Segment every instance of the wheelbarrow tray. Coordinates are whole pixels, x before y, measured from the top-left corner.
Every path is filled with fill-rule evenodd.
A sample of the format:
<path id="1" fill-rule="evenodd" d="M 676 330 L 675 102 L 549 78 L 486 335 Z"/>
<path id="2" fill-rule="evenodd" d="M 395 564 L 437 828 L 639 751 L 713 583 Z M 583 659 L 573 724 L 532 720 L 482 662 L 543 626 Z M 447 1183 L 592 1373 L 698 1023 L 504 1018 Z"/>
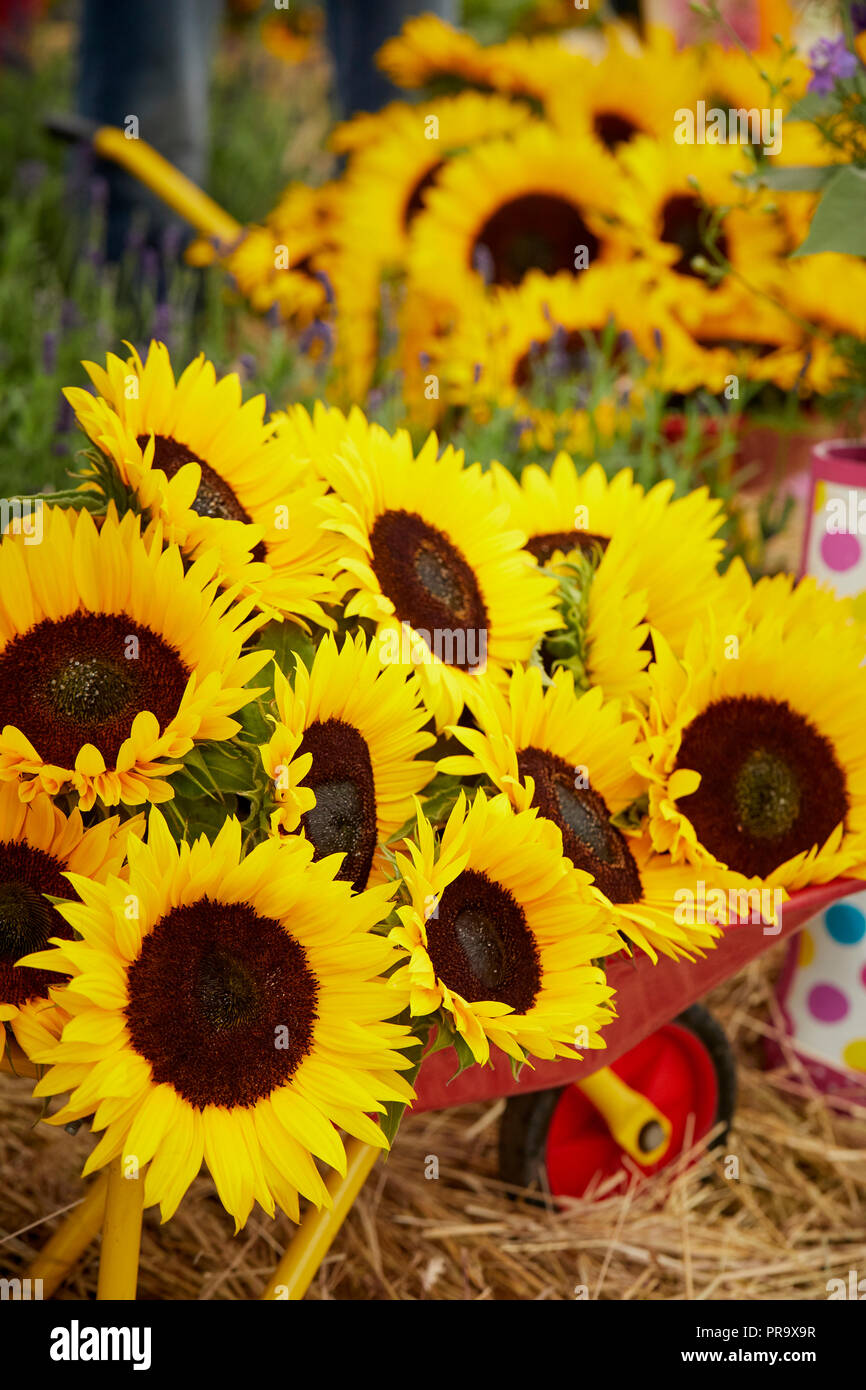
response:
<path id="1" fill-rule="evenodd" d="M 761 924 L 745 924 L 728 928 L 716 948 L 694 961 L 674 961 L 662 957 L 655 966 L 642 952 L 630 957 L 622 953 L 613 958 L 607 968 L 608 983 L 615 989 L 616 1018 L 601 1031 L 607 1046 L 586 1052 L 582 1060 L 536 1061 L 523 1067 L 516 1081 L 508 1057 L 497 1051 L 491 1067 L 473 1067 L 456 1077 L 457 1059 L 452 1047 L 432 1054 L 423 1061 L 416 1084 L 417 1098 L 411 1109 L 418 1113 L 561 1086 L 587 1077 L 602 1067 L 609 1066 L 645 1038 L 779 942 L 793 934 L 813 916 L 837 900 L 866 886 L 860 879 L 837 879 L 827 884 L 814 885 L 792 894 L 781 910 L 781 930 L 766 932 Z"/>

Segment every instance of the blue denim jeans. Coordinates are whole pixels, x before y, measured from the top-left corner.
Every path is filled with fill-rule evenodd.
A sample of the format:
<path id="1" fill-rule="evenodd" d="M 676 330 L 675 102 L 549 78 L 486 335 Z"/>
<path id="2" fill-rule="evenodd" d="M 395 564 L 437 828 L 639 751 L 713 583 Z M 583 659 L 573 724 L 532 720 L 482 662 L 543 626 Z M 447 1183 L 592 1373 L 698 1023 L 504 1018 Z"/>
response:
<path id="1" fill-rule="evenodd" d="M 399 33 L 406 19 L 415 14 L 432 12 L 449 21 L 456 22 L 459 0 L 326 0 L 328 41 L 335 69 L 334 89 L 335 103 L 341 116 L 348 116 L 359 111 L 376 111 L 390 101 L 403 95 L 375 65 L 374 54 L 385 41 Z"/>
<path id="2" fill-rule="evenodd" d="M 211 61 L 223 9 L 222 0 L 82 0 L 78 109 L 81 114 L 102 124 L 123 125 L 132 115 L 138 119 L 138 134 L 197 183 L 205 183 L 208 157 L 208 104 Z M 452 19 L 458 0 L 327 0 L 327 30 L 335 67 L 335 95 L 341 114 L 378 109 L 398 93 L 374 65 L 373 54 L 386 39 L 398 33 L 407 16 L 430 10 Z M 178 223 L 175 215 L 122 170 L 101 167 L 109 185 L 107 254 L 114 260 L 122 254 L 133 214 L 145 212 L 149 239 L 157 244 L 168 228 Z"/>
<path id="3" fill-rule="evenodd" d="M 138 119 L 138 134 L 197 183 L 205 182 L 208 156 L 208 103 L 211 60 L 223 8 L 222 0 L 82 0 L 78 106 L 81 114 L 102 124 L 123 126 L 132 115 Z M 144 212 L 151 240 L 177 221 L 176 215 L 122 170 L 101 168 L 109 183 L 108 254 L 113 259 L 121 255 L 133 211 Z"/>

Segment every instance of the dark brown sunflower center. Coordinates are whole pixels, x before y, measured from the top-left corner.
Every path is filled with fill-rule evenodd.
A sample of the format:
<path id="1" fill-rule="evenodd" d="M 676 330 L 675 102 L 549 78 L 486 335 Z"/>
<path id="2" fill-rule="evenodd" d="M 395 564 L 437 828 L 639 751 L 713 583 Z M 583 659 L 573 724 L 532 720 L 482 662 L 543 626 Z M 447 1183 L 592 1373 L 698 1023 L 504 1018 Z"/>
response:
<path id="1" fill-rule="evenodd" d="M 129 968 L 126 1019 L 133 1047 L 152 1067 L 154 1084 L 168 1084 L 195 1108 L 251 1106 L 286 1083 L 311 1049 L 319 991 L 302 946 L 277 920 L 260 916 L 248 904 L 225 904 L 205 898 L 193 905 L 171 909 L 145 938 L 138 958 Z"/>
<path id="2" fill-rule="evenodd" d="M 114 761 L 138 711 L 151 710 L 162 729 L 175 717 L 190 675 L 178 652 L 153 631 L 124 614 L 77 613 L 56 621 L 47 618 L 10 642 L 0 654 L 0 727 L 11 724 L 23 732 L 43 759 L 62 768 L 72 768 L 83 743 L 94 744 L 109 764 Z"/>
<path id="3" fill-rule="evenodd" d="M 678 194 L 668 198 L 662 208 L 660 240 L 679 247 L 681 255 L 672 268 L 677 273 L 704 279 L 700 272 L 692 267 L 692 261 L 695 257 L 706 254 L 703 229 L 704 215 L 701 201 L 693 194 Z M 727 243 L 723 234 L 719 232 L 716 244 L 721 255 L 727 259 L 728 253 Z"/>
<path id="4" fill-rule="evenodd" d="M 777 350 L 779 346 L 778 342 L 740 339 L 722 336 L 705 331 L 700 331 L 694 335 L 696 342 L 701 346 L 710 349 L 724 349 L 733 353 L 739 353 L 748 352 L 758 359 L 766 357 Z"/>
<path id="5" fill-rule="evenodd" d="M 198 997 L 202 1013 L 215 1031 L 235 1028 L 254 1019 L 258 1008 L 259 995 L 255 979 L 244 963 L 230 952 L 220 948 L 202 962 L 198 988 Z"/>
<path id="6" fill-rule="evenodd" d="M 48 683 L 49 697 L 58 715 L 84 723 L 100 723 L 124 710 L 129 704 L 133 683 L 130 672 L 99 656 L 85 659 L 70 658 L 66 664 L 60 667 Z"/>
<path id="7" fill-rule="evenodd" d="M 679 806 L 695 827 L 699 840 L 717 859 L 745 875 L 766 877 L 788 858 L 822 844 L 848 813 L 849 803 L 845 778 L 830 742 L 786 702 L 745 695 L 715 701 L 684 729 L 676 767 L 692 769 L 702 774 L 697 792 L 679 799 Z"/>
<path id="8" fill-rule="evenodd" d="M 426 195 L 430 188 L 435 185 L 439 173 L 443 166 L 443 161 L 437 161 L 415 184 L 406 202 L 403 219 L 404 229 L 408 228 L 419 212 L 425 207 Z"/>
<path id="9" fill-rule="evenodd" d="M 352 883 L 357 892 L 367 885 L 377 838 L 377 813 L 374 781 L 369 749 L 365 739 L 353 726 L 336 719 L 315 722 L 306 730 L 298 755 L 312 754 L 312 766 L 304 782 L 316 794 L 316 805 L 302 817 L 304 832 L 313 845 L 316 860 L 336 852 L 345 856 L 337 877 Z"/>
<path id="10" fill-rule="evenodd" d="M 622 144 L 631 140 L 638 133 L 639 128 L 634 122 L 618 113 L 610 111 L 596 113 L 593 123 L 595 132 L 600 141 L 609 149 L 613 150 Z"/>
<path id="11" fill-rule="evenodd" d="M 253 519 L 240 502 L 231 486 L 220 474 L 185 445 L 169 436 L 157 434 L 154 438 L 154 453 L 153 466 L 163 471 L 169 479 L 173 478 L 180 468 L 189 463 L 197 463 L 201 470 L 200 483 L 191 507 L 200 517 L 239 521 L 249 525 Z M 254 561 L 263 562 L 266 558 L 266 547 L 261 541 L 252 550 Z M 149 441 L 150 435 L 140 434 L 136 437 L 140 448 L 144 449 Z"/>
<path id="12" fill-rule="evenodd" d="M 520 1014 L 532 1007 L 542 981 L 537 946 L 522 909 L 508 890 L 477 871 L 466 870 L 442 893 L 436 913 L 427 921 L 428 951 L 437 977 L 468 1002 L 497 1001 L 508 1005 Z"/>
<path id="13" fill-rule="evenodd" d="M 30 953 L 44 949 L 52 936 L 71 940 L 72 930 L 43 894 L 67 898 L 71 896 L 70 884 L 63 876 L 63 866 L 48 854 L 20 842 L 0 842 L 0 1003 L 20 1006 L 30 999 L 47 997 L 48 987 L 62 984 L 64 977 L 54 972 L 15 966 L 15 962 Z"/>
<path id="14" fill-rule="evenodd" d="M 193 510 L 202 517 L 236 520 L 249 523 L 252 519 L 238 500 L 232 488 L 214 469 L 185 445 L 169 436 L 157 434 L 154 438 L 154 452 L 153 467 L 162 470 L 170 480 L 186 464 L 197 463 L 201 470 L 201 481 L 193 504 Z M 140 448 L 144 449 L 148 443 L 150 435 L 140 434 L 136 437 Z"/>
<path id="15" fill-rule="evenodd" d="M 603 554 L 609 543 L 608 538 L 589 531 L 573 530 L 538 535 L 529 539 L 525 546 L 541 565 L 547 564 L 555 553 L 559 551 L 567 555 L 572 550 L 579 549 L 585 554 L 591 556 L 599 549 Z"/>
<path id="16" fill-rule="evenodd" d="M 488 616 L 475 575 L 465 559 L 445 535 L 416 514 L 400 510 L 383 512 L 377 519 L 371 533 L 373 567 L 384 593 L 393 604 L 400 621 L 409 624 L 445 662 L 466 669 L 476 661 L 478 651 L 486 647 Z M 464 641 L 454 639 L 464 633 Z"/>
<path id="17" fill-rule="evenodd" d="M 747 758 L 740 768 L 734 780 L 734 796 L 738 820 L 747 832 L 757 838 L 775 838 L 786 833 L 794 825 L 800 812 L 801 798 L 801 786 L 796 772 L 786 760 L 766 749 L 755 749 Z"/>
<path id="18" fill-rule="evenodd" d="M 476 235 L 470 255 L 470 266 L 478 269 L 497 285 L 518 284 L 529 270 L 536 269 L 548 274 L 564 271 L 575 273 L 578 248 L 586 247 L 586 261 L 592 265 L 600 249 L 599 240 L 590 230 L 576 205 L 565 198 L 549 194 L 531 193 L 509 200 L 487 219 Z"/>
<path id="19" fill-rule="evenodd" d="M 518 754 L 518 770 L 521 778 L 532 777 L 534 784 L 533 805 L 558 826 L 562 834 L 564 852 L 576 867 L 593 875 L 597 885 L 612 903 L 639 902 L 643 896 L 640 875 L 625 836 L 610 822 L 610 814 L 603 798 L 589 786 L 582 786 L 583 774 L 557 755 L 530 746 Z"/>
<path id="20" fill-rule="evenodd" d="M 603 356 L 609 365 L 623 371 L 628 370 L 628 335 L 620 333 L 611 344 L 604 329 L 585 329 L 568 331 L 558 326 L 546 340 L 534 341 L 516 362 L 513 372 L 513 384 L 522 390 L 530 387 L 539 379 L 592 376 L 599 358 Z"/>

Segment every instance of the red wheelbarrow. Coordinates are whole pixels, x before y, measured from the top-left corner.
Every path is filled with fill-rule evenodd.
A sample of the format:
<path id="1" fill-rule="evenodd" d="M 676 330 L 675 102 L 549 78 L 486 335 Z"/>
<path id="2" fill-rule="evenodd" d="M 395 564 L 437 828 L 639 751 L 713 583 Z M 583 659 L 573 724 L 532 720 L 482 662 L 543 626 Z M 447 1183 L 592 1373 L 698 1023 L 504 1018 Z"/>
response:
<path id="1" fill-rule="evenodd" d="M 796 892 L 784 905 L 777 926 L 758 924 L 729 927 L 716 948 L 696 962 L 650 961 L 646 956 L 612 958 L 607 965 L 608 981 L 615 989 L 616 1020 L 605 1028 L 606 1049 L 589 1053 L 580 1061 L 537 1062 L 514 1078 L 508 1058 L 499 1054 L 490 1067 L 473 1067 L 451 1080 L 458 1067 L 452 1048 L 432 1053 L 421 1064 L 413 1109 L 416 1113 L 506 1097 L 500 1136 L 500 1166 L 503 1179 L 523 1188 L 542 1178 L 554 1198 L 586 1195 L 598 1180 L 625 1170 L 649 1175 L 659 1171 L 732 1118 L 735 1096 L 734 1062 L 722 1030 L 696 1001 L 838 899 L 863 889 L 861 880 L 841 879 Z M 102 1234 L 98 1295 L 100 1299 L 135 1299 L 144 1183 L 126 1180 L 117 1162 L 88 1186 L 86 1195 L 34 1260 L 27 1274 L 42 1281 L 42 1297 L 49 1297 L 100 1230 Z M 302 1300 L 381 1150 L 354 1139 L 347 1143 L 347 1171 L 329 1175 L 330 1208 L 308 1210 L 263 1293 L 264 1299 Z M 35 1070 L 19 1057 L 20 1067 L 11 1067 L 31 1076 Z"/>

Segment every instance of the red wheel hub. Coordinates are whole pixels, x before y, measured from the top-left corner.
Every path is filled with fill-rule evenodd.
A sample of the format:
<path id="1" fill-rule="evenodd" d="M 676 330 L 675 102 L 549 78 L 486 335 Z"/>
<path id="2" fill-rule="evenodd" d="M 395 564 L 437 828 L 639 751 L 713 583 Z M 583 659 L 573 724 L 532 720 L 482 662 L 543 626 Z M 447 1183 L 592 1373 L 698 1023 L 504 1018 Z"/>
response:
<path id="1" fill-rule="evenodd" d="M 673 1125 L 669 1146 L 661 1160 L 640 1171 L 648 1176 L 659 1171 L 681 1154 L 687 1142 L 696 1143 L 712 1129 L 717 1114 L 718 1088 L 715 1067 L 703 1043 L 687 1029 L 672 1023 L 656 1031 L 613 1064 L 612 1070 L 631 1087 L 649 1099 Z M 636 1164 L 623 1153 L 599 1112 L 574 1084 L 563 1089 L 549 1127 L 546 1151 L 546 1168 L 551 1193 L 555 1196 L 583 1197 L 591 1183 L 621 1172 L 632 1178 Z"/>

